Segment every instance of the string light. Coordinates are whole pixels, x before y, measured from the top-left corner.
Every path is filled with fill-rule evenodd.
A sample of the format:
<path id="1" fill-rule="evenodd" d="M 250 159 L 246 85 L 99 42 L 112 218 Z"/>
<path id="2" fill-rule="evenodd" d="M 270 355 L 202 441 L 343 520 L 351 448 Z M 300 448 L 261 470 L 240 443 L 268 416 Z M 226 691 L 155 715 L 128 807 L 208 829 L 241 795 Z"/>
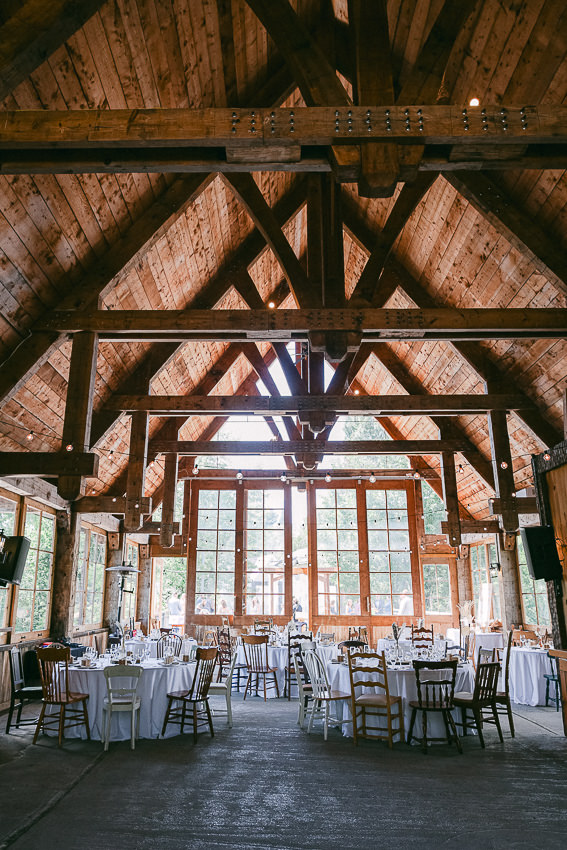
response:
<path id="1" fill-rule="evenodd" d="M 476 107 L 480 105 L 480 101 L 478 97 L 472 97 L 469 101 L 469 106 L 474 107 Z"/>
<path id="2" fill-rule="evenodd" d="M 508 463 L 504 460 L 500 462 L 500 465 L 501 469 L 506 470 L 508 467 Z"/>
<path id="3" fill-rule="evenodd" d="M 417 480 L 421 478 L 421 474 L 420 474 L 419 470 L 415 470 L 413 474 L 413 478 Z"/>
<path id="4" fill-rule="evenodd" d="M 34 438 L 34 434 L 33 430 L 30 430 L 28 434 L 26 436 L 26 440 L 30 441 L 31 442 Z"/>
<path id="5" fill-rule="evenodd" d="M 243 479 L 243 474 L 241 470 L 238 470 L 236 474 L 236 479 L 240 481 Z"/>
<path id="6" fill-rule="evenodd" d="M 376 481 L 376 477 L 374 473 L 372 471 L 369 477 L 369 482 L 371 483 L 375 483 Z"/>
<path id="7" fill-rule="evenodd" d="M 274 301 L 272 300 L 271 299 L 268 303 L 268 308 L 270 309 L 274 309 L 276 305 Z"/>
<path id="8" fill-rule="evenodd" d="M 73 444 L 72 443 L 68 443 L 65 447 L 65 450 L 68 452 L 72 452 L 74 448 Z"/>
<path id="9" fill-rule="evenodd" d="M 550 461 L 551 459 L 551 455 L 549 452 L 545 452 L 543 455 L 543 459 L 546 461 Z"/>
<path id="10" fill-rule="evenodd" d="M 458 472 L 461 474 L 465 473 L 464 472 L 464 468 L 462 463 L 461 462 L 458 466 Z"/>
<path id="11" fill-rule="evenodd" d="M 282 483 L 286 483 L 287 479 L 287 477 L 285 473 L 282 473 L 280 476 L 280 480 Z"/>
<path id="12" fill-rule="evenodd" d="M 331 476 L 328 472 L 325 476 L 325 482 L 330 483 L 332 480 Z"/>

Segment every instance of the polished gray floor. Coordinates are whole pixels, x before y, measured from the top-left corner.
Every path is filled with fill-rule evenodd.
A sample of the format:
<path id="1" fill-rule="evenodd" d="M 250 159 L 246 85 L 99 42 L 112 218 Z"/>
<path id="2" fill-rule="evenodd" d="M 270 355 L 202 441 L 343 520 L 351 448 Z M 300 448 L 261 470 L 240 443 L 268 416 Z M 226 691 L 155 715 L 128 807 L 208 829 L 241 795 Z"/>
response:
<path id="1" fill-rule="evenodd" d="M 350 848 L 460 848 L 526 848 L 567 848 L 567 739 L 563 737 L 559 714 L 552 710 L 518 708 L 516 740 L 505 730 L 505 743 L 500 745 L 493 727 L 487 727 L 487 750 L 480 749 L 478 738 L 466 737 L 462 757 L 447 745 L 436 745 L 426 757 L 418 747 L 397 744 L 391 751 L 383 743 L 365 742 L 357 749 L 335 729 L 324 743 L 320 728 L 308 735 L 296 725 L 296 702 L 234 698 L 235 727 L 229 731 L 223 718 L 217 718 L 215 739 L 204 733 L 194 747 L 190 734 L 161 741 L 140 740 L 132 753 L 127 743 L 115 743 L 103 754 L 101 744 L 68 740 L 60 751 L 53 740 L 43 737 L 34 748 L 30 729 L 0 736 L 0 846 L 23 850 L 128 850 L 259 848 L 342 850 Z"/>

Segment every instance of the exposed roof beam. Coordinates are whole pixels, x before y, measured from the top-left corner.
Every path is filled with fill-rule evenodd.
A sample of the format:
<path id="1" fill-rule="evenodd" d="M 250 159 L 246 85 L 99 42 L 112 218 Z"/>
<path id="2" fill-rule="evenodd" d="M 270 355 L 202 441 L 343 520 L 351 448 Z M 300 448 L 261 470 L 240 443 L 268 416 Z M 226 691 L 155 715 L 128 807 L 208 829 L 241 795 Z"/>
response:
<path id="1" fill-rule="evenodd" d="M 460 451 L 467 448 L 467 441 L 419 440 L 386 440 L 320 441 L 296 440 L 286 441 L 281 439 L 274 441 L 201 441 L 151 440 L 150 445 L 151 450 L 161 454 L 170 453 L 193 455 L 270 455 L 283 456 L 310 453 L 339 455 L 356 454 L 390 455 L 394 454 L 415 455 L 439 454 L 445 451 Z"/>
<path id="2" fill-rule="evenodd" d="M 99 458 L 96 454 L 77 452 L 24 452 L 0 452 L 0 476 L 75 476 L 96 477 Z"/>
<path id="3" fill-rule="evenodd" d="M 155 415 L 176 415 L 180 414 L 211 415 L 221 414 L 242 415 L 259 413 L 265 415 L 303 414 L 315 411 L 333 411 L 339 415 L 367 413 L 378 415 L 385 413 L 392 415 L 447 415 L 451 416 L 474 415 L 491 411 L 504 411 L 513 410 L 527 404 L 524 396 L 481 394 L 453 395 L 418 395 L 340 396 L 317 395 L 246 398 L 236 396 L 158 395 L 116 395 L 107 403 L 107 407 L 128 412 L 147 411 Z"/>
<path id="4" fill-rule="evenodd" d="M 6 22 L 0 29 L 0 100 L 2 100 L 22 82 L 91 17 L 96 13 L 106 0 L 48 0 L 25 0 L 19 9 Z"/>
<path id="5" fill-rule="evenodd" d="M 563 309 L 463 308 L 442 307 L 438 308 L 385 309 L 381 308 L 353 309 L 324 308 L 292 310 L 229 310 L 191 309 L 170 311 L 128 310 L 55 311 L 38 323 L 41 330 L 66 332 L 95 331 L 104 339 L 128 341 L 151 338 L 162 339 L 282 341 L 305 339 L 313 332 L 342 330 L 369 341 L 381 339 L 438 340 L 525 338 L 564 338 L 567 334 L 567 314 Z"/>

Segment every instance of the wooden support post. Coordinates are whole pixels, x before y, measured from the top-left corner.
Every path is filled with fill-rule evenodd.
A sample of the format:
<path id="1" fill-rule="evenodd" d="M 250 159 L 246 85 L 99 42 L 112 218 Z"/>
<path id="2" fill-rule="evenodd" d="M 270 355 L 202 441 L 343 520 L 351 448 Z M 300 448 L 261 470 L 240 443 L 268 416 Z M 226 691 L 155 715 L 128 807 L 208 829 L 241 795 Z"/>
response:
<path id="1" fill-rule="evenodd" d="M 136 611 L 136 620 L 141 621 L 141 626 L 146 635 L 149 633 L 151 596 L 152 568 L 152 560 L 150 556 L 150 551 L 149 544 L 140 544 L 138 552 L 138 568 L 140 571 L 138 575 L 137 588 Z"/>
<path id="2" fill-rule="evenodd" d="M 52 605 L 50 624 L 50 635 L 54 638 L 72 636 L 73 624 L 76 572 L 76 567 L 78 559 L 80 521 L 78 516 L 67 511 L 56 511 L 56 538 L 57 544 L 54 557 Z"/>
<path id="3" fill-rule="evenodd" d="M 563 395 L 563 437 L 566 442 L 567 440 L 567 389 L 565 389 Z"/>
<path id="4" fill-rule="evenodd" d="M 470 545 L 460 544 L 457 560 L 457 569 L 458 599 L 459 603 L 463 603 L 464 601 L 473 599 L 473 593 L 470 560 Z"/>
<path id="5" fill-rule="evenodd" d="M 447 516 L 449 544 L 455 547 L 461 545 L 461 532 L 459 512 L 459 505 L 454 457 L 452 452 L 444 451 L 441 455 L 441 459 L 443 482 L 443 492 Z"/>
<path id="6" fill-rule="evenodd" d="M 509 630 L 513 625 L 517 626 L 523 622 L 516 538 L 515 534 L 505 534 L 498 535 L 498 555 L 501 568 L 501 603 L 502 621 L 504 630 Z"/>
<path id="7" fill-rule="evenodd" d="M 164 486 L 160 538 L 160 545 L 169 549 L 173 544 L 173 522 L 177 481 L 178 461 L 178 455 L 175 453 L 166 453 L 165 457 Z"/>
<path id="8" fill-rule="evenodd" d="M 117 620 L 118 612 L 119 597 L 120 577 L 114 572 L 105 572 L 105 579 L 104 607 L 103 620 L 104 625 L 112 629 Z M 118 534 L 114 533 L 108 536 L 107 563 L 107 568 L 120 566 L 123 558 L 124 542 L 124 534 L 122 529 Z"/>
<path id="9" fill-rule="evenodd" d="M 496 496 L 500 499 L 501 513 L 501 522 L 502 530 L 506 533 L 515 533 L 519 526 L 518 512 L 514 497 L 515 491 L 513 468 L 507 424 L 506 412 L 502 410 L 498 411 L 493 410 L 488 412 L 488 422 L 492 456 L 492 462 L 496 492 Z"/>
<path id="10" fill-rule="evenodd" d="M 90 331 L 83 331 L 74 335 L 67 392 L 62 441 L 62 449 L 74 453 L 83 453 L 88 450 L 90 437 L 93 403 L 93 397 L 98 348 L 98 335 Z M 81 476 L 60 476 L 58 482 L 58 493 L 62 498 L 73 500 L 80 495 L 82 480 Z"/>
<path id="11" fill-rule="evenodd" d="M 125 530 L 136 530 L 140 525 L 142 521 L 141 500 L 144 495 L 145 475 L 147 462 L 148 440 L 148 413 L 143 411 L 132 412 L 131 424 L 130 449 L 126 493 Z"/>

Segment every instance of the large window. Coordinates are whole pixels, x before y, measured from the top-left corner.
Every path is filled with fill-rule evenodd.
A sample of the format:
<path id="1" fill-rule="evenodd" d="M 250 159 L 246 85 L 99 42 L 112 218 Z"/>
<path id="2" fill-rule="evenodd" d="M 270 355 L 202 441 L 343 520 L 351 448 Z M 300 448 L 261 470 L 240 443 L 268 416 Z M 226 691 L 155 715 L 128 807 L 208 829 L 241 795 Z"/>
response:
<path id="1" fill-rule="evenodd" d="M 183 557 L 162 557 L 153 559 L 152 578 L 152 590 L 151 613 L 152 618 L 158 619 L 162 627 L 168 627 L 172 625 L 170 621 L 172 610 L 176 612 L 175 616 L 184 622 L 185 617 L 187 567 L 187 560 Z"/>
<path id="2" fill-rule="evenodd" d="M 413 594 L 407 496 L 405 490 L 367 490 L 366 495 L 369 558 L 371 614 L 386 615 L 409 616 L 413 615 Z"/>
<path id="3" fill-rule="evenodd" d="M 524 625 L 535 625 L 550 626 L 551 620 L 548 601 L 546 580 L 534 580 L 529 573 L 525 552 L 521 538 L 517 534 L 518 561 L 520 576 Z"/>
<path id="4" fill-rule="evenodd" d="M 138 573 L 131 573 L 125 576 L 122 609 L 122 621 L 125 622 L 135 619 Z M 131 564 L 134 568 L 138 569 L 138 545 L 127 540 L 126 545 L 126 563 Z"/>
<path id="5" fill-rule="evenodd" d="M 486 625 L 488 620 L 501 618 L 500 583 L 498 570 L 499 568 L 497 550 L 494 543 L 484 542 L 470 545 L 470 557 L 473 597 L 475 608 L 475 616 L 480 625 Z M 480 599 L 489 603 L 488 610 L 484 610 Z M 484 618 L 486 623 L 481 623 L 479 618 Z M 493 568 L 489 569 L 492 563 Z"/>
<path id="6" fill-rule="evenodd" d="M 0 527 L 6 537 L 13 536 L 16 532 L 17 510 L 17 503 L 10 499 L 0 496 Z M 6 625 L 8 601 L 8 587 L 0 587 L 0 627 Z"/>
<path id="7" fill-rule="evenodd" d="M 18 590 L 15 632 L 22 633 L 37 631 L 46 631 L 49 626 L 53 556 L 55 544 L 55 516 L 46 509 L 27 504 L 26 509 L 24 531 L 24 535 L 30 539 L 31 543 L 21 584 Z"/>
<path id="8" fill-rule="evenodd" d="M 106 561 L 106 535 L 102 532 L 98 532 L 83 526 L 80 531 L 79 552 L 75 595 L 74 622 L 75 629 L 87 626 L 98 626 L 102 623 L 104 585 Z"/>
<path id="9" fill-rule="evenodd" d="M 360 585 L 356 489 L 318 489 L 316 495 L 317 557 L 318 583 L 318 607 L 320 615 L 348 615 L 360 614 Z"/>
<path id="10" fill-rule="evenodd" d="M 245 532 L 245 574 L 246 614 L 284 615 L 285 560 L 284 537 L 284 489 L 248 489 L 246 493 Z"/>
<path id="11" fill-rule="evenodd" d="M 199 490 L 197 525 L 195 614 L 226 614 L 234 612 L 235 540 L 236 516 L 236 492 L 232 490 Z"/>
<path id="12" fill-rule="evenodd" d="M 450 578 L 450 571 L 448 563 L 423 563 L 423 580 L 425 611 L 425 615 L 450 615 L 452 612 Z"/>

